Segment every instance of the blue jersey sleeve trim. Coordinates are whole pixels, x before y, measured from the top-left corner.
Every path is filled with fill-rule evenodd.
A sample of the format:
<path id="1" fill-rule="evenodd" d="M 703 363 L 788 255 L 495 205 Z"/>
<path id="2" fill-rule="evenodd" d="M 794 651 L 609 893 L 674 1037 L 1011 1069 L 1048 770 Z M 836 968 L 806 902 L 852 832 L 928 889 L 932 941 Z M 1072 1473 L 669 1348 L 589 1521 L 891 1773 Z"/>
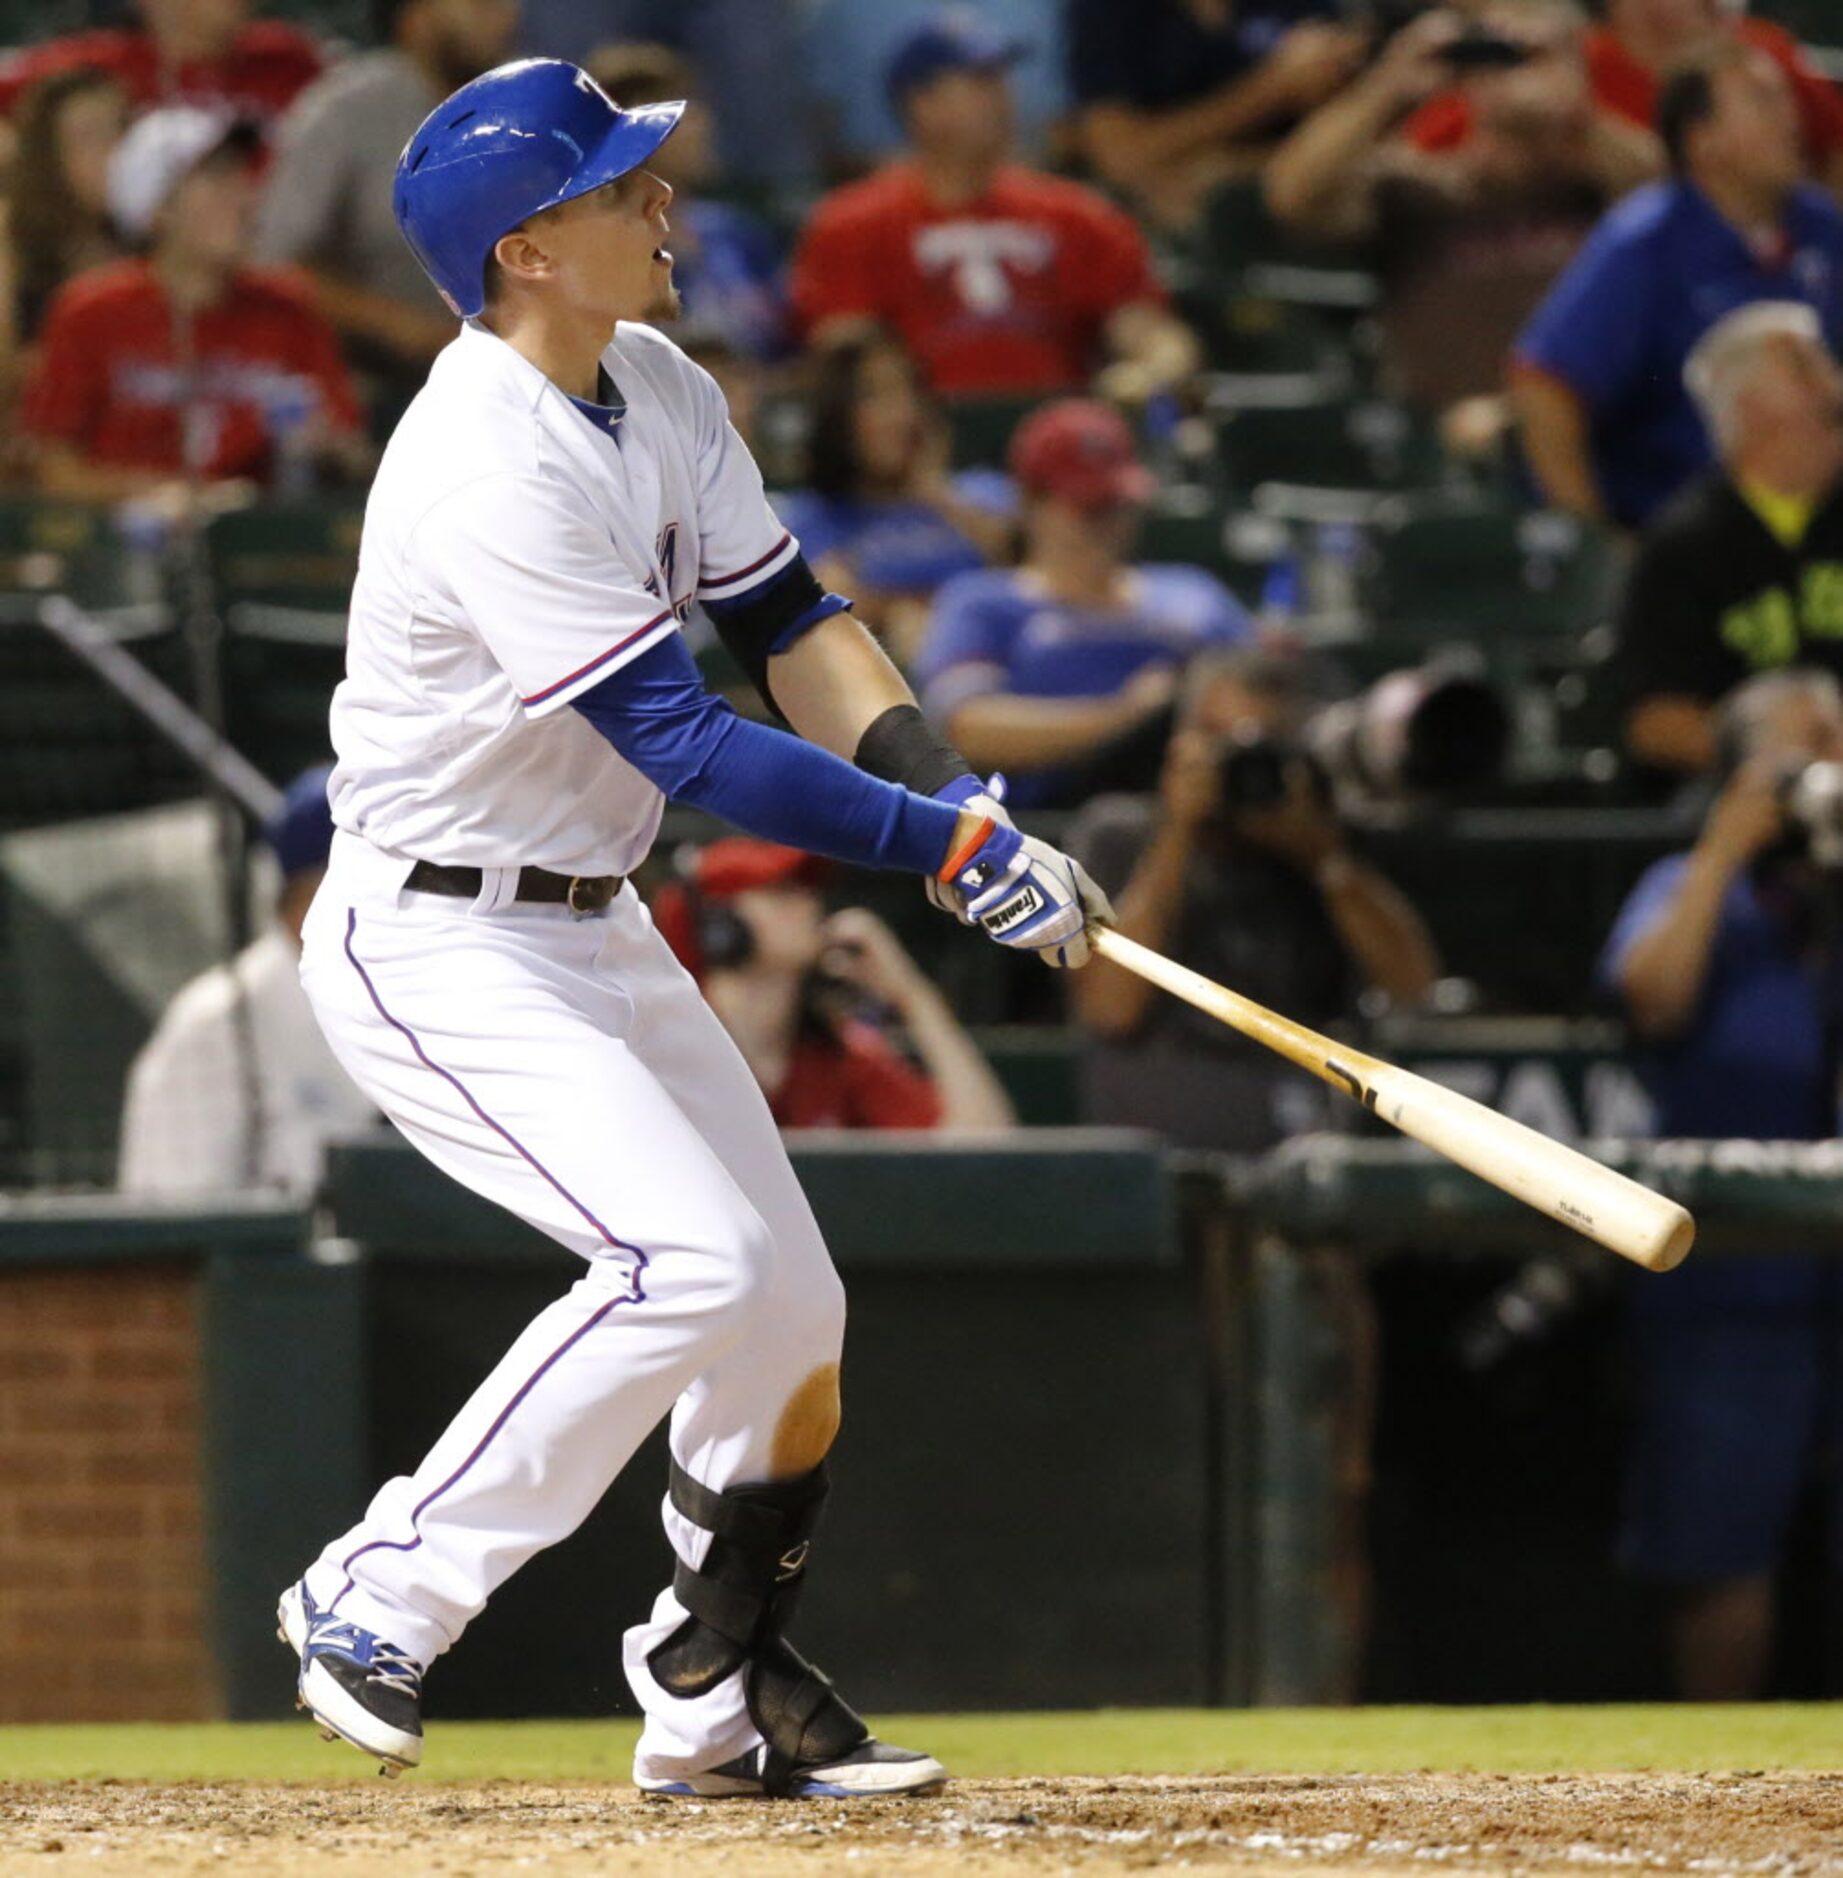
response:
<path id="1" fill-rule="evenodd" d="M 769 650 L 772 655 L 784 652 L 808 631 L 826 618 L 851 609 L 854 603 L 847 597 L 834 593 L 826 593 L 820 600 L 781 629 L 772 640 Z"/>

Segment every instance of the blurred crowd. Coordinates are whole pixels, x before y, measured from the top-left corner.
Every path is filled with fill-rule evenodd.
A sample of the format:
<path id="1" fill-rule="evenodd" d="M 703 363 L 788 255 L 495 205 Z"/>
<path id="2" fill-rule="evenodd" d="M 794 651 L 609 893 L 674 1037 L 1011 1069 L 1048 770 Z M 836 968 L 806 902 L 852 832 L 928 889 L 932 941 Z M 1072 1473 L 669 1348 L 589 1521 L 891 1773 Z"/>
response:
<path id="1" fill-rule="evenodd" d="M 625 104 L 691 97 L 686 125 L 661 154 L 684 310 L 675 336 L 717 376 L 815 566 L 857 604 L 974 762 L 1006 770 L 1020 805 L 1074 807 L 1105 787 L 1153 785 L 1183 665 L 1203 647 L 1286 634 L 1363 555 L 1335 530 L 1291 538 L 1234 592 L 1215 543 L 1155 526 L 1211 494 L 1245 498 L 1263 466 L 1233 467 L 1276 399 L 1367 401 L 1345 428 L 1436 459 L 1420 479 L 1575 516 L 1640 561 L 1608 670 L 1629 757 L 1654 777 L 1705 770 L 1712 701 L 1749 671 L 1815 658 L 1838 639 L 1824 549 L 1839 392 L 1826 367 L 1843 315 L 1843 95 L 1783 25 L 1707 0 L 1211 0 L 1006 0 L 959 8 L 868 0 L 376 1 L 363 45 L 240 0 L 98 0 L 97 24 L 0 59 L 0 403 L 10 416 L 0 474 L 13 488 L 185 522 L 254 501 L 361 490 L 392 421 L 456 326 L 396 231 L 389 193 L 395 154 L 437 97 L 519 52 L 568 53 Z M 1280 336 L 1256 359 L 1225 314 L 1246 313 L 1251 253 L 1269 243 L 1374 288 L 1316 358 L 1294 356 L 1313 313 L 1275 288 Z M 1693 587 L 1698 542 L 1732 585 L 1705 636 L 1659 633 L 1660 595 Z"/>
<path id="2" fill-rule="evenodd" d="M 1512 542 L 1503 615 L 1560 591 L 1557 566 L 1596 543 L 1612 578 L 1564 635 L 1603 742 L 1639 795 L 1692 790 L 1693 842 L 1640 881 L 1606 945 L 1599 992 L 1630 1020 L 1665 1133 L 1816 1137 L 1836 1134 L 1838 938 L 1794 784 L 1843 755 L 1843 55 L 1721 0 L 982 0 L 377 0 L 360 44 L 302 5 L 281 19 L 251 0 L 138 0 L 0 61 L 0 403 L 10 416 L 0 474 L 11 493 L 111 505 L 180 532 L 230 508 L 361 495 L 392 422 L 457 327 L 396 232 L 389 191 L 397 151 L 439 97 L 509 56 L 569 56 L 623 104 L 693 101 L 661 158 L 683 314 L 673 337 L 716 377 L 821 580 L 854 599 L 943 732 L 1023 810 L 1055 812 L 1132 935 L 1313 1025 L 1437 1003 L 1445 969 L 1422 909 L 1365 852 L 1366 815 L 1500 781 L 1529 715 L 1495 688 L 1509 626 L 1440 611 L 1448 562 L 1394 569 L 1379 557 L 1404 519 L 1500 526 Z M 1746 1694 L 1764 1678 L 1772 1567 L 1834 1408 L 1835 1285 L 1794 1251 L 1678 1283 L 1639 1325 L 1629 1562 L 1684 1591 L 1676 1642 L 1685 1689 Z M 653 911 L 788 1127 L 1004 1129 L 1018 1118 L 948 995 L 884 920 L 806 855 L 726 838 L 659 870 Z M 271 833 L 282 876 L 276 928 L 175 1003 L 133 1073 L 124 1128 L 123 1185 L 166 1192 L 177 1175 L 310 1189 L 321 1138 L 362 1118 L 295 1008 L 290 945 L 325 854 L 324 784 L 306 780 Z M 1187 1146 L 1251 1153 L 1326 1119 L 1320 1088 L 1104 963 L 1075 980 L 1063 1018 L 1083 1037 L 1083 1115 L 1156 1128 Z M 1365 609 L 1417 572 L 1458 662 L 1389 655 Z M 172 1077 L 214 1072 L 270 1118 L 259 1144 L 226 1112 L 174 1100 Z"/>

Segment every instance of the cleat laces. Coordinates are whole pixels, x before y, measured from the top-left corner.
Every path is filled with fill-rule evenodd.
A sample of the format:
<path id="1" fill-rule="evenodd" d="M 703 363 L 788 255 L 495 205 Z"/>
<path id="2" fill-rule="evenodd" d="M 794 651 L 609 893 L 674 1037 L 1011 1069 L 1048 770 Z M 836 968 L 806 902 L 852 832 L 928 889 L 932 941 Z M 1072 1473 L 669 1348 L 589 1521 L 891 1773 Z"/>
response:
<path id="1" fill-rule="evenodd" d="M 422 1675 L 420 1669 L 402 1648 L 350 1621 L 320 1617 L 310 1626 L 305 1655 L 328 1654 L 344 1657 L 366 1671 L 368 1681 L 417 1700 L 420 1696 Z"/>

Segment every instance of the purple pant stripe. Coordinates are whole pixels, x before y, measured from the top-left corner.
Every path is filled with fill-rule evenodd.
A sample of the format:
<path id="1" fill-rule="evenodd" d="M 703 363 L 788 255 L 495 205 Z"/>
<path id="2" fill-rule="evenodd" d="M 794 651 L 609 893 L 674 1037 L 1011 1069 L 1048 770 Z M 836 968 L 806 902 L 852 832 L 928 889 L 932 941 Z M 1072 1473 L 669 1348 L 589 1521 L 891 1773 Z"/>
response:
<path id="1" fill-rule="evenodd" d="M 581 1338 L 603 1321 L 617 1306 L 644 1300 L 632 1295 L 610 1299 L 545 1358 L 514 1394 L 469 1455 L 449 1477 L 425 1495 L 412 1511 L 411 1522 L 414 1537 L 405 1541 L 371 1541 L 357 1549 L 341 1563 L 346 1579 L 326 1610 L 331 1615 L 345 1596 L 354 1586 L 353 1565 L 370 1550 L 389 1549 L 407 1553 L 419 1548 L 423 1541 L 418 1523 L 425 1510 L 464 1477 L 478 1460 L 512 1414 L 540 1380 Z"/>
<path id="2" fill-rule="evenodd" d="M 632 1253 L 639 1263 L 634 1274 L 635 1296 L 643 1296 L 638 1277 L 649 1261 L 643 1251 L 620 1240 L 533 1155 L 507 1128 L 490 1116 L 456 1075 L 433 1061 L 411 1028 L 387 1010 L 369 974 L 354 952 L 353 944 L 356 928 L 356 908 L 349 909 L 345 950 L 379 1015 L 406 1039 L 419 1062 L 450 1084 L 481 1122 L 501 1138 L 592 1227 L 609 1247 Z"/>
<path id="3" fill-rule="evenodd" d="M 356 925 L 356 908 L 349 909 L 345 951 L 380 1016 L 407 1040 L 419 1063 L 451 1084 L 482 1123 L 499 1135 L 597 1231 L 607 1245 L 633 1254 L 637 1262 L 631 1274 L 631 1293 L 608 1301 L 552 1351 L 517 1390 L 463 1462 L 417 1504 L 410 1515 L 413 1537 L 405 1541 L 371 1541 L 357 1549 L 341 1563 L 346 1579 L 326 1610 L 331 1614 L 354 1584 L 352 1566 L 371 1550 L 391 1549 L 409 1553 L 423 1543 L 418 1523 L 425 1510 L 466 1475 L 537 1383 L 575 1344 L 621 1304 L 646 1301 L 641 1277 L 649 1261 L 641 1249 L 617 1238 L 540 1163 L 505 1127 L 490 1117 L 458 1077 L 433 1061 L 411 1028 L 389 1012 L 353 947 Z"/>

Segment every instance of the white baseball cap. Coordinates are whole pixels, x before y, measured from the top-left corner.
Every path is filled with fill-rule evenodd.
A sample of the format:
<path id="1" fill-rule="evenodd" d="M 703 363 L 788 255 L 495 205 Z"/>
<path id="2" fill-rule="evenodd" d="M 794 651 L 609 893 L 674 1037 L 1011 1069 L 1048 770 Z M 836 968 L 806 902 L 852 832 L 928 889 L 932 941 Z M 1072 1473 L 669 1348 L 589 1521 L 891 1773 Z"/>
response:
<path id="1" fill-rule="evenodd" d="M 109 211 L 121 234 L 134 242 L 148 238 L 159 212 L 178 185 L 204 161 L 227 144 L 253 135 L 232 111 L 177 104 L 152 110 L 133 122 L 110 157 L 107 191 Z"/>

